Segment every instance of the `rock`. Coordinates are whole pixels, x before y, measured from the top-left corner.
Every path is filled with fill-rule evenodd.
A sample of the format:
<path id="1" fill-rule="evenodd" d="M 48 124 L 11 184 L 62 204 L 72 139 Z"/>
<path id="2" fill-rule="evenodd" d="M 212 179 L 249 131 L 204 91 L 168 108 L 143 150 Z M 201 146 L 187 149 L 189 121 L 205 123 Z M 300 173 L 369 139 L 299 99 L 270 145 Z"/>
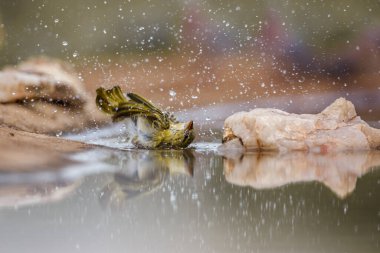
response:
<path id="1" fill-rule="evenodd" d="M 67 156 L 72 153 L 76 153 L 90 149 L 92 145 L 74 141 L 67 140 L 55 137 L 38 134 L 21 131 L 5 127 L 0 127 L 0 209 L 5 208 L 12 208 L 57 201 L 62 199 L 74 191 L 81 182 L 80 178 L 65 176 L 65 170 L 70 166 L 79 163 Z"/>
<path id="2" fill-rule="evenodd" d="M 275 153 L 250 153 L 239 156 L 230 156 L 228 152 L 224 157 L 224 174 L 227 181 L 233 184 L 243 186 L 249 186 L 258 189 L 270 189 L 293 183 L 298 183 L 316 181 L 324 184 L 335 193 L 338 197 L 343 198 L 353 192 L 356 186 L 357 179 L 369 172 L 376 166 L 380 166 L 380 151 L 366 151 L 362 152 L 341 152 L 337 153 L 321 154 L 301 152 Z"/>
<path id="3" fill-rule="evenodd" d="M 0 172 L 17 172 L 22 173 L 34 171 L 57 170 L 74 162 L 66 157 L 67 153 L 72 153 L 84 150 L 90 148 L 91 145 L 75 141 L 67 140 L 55 137 L 21 131 L 5 127 L 0 127 Z"/>
<path id="4" fill-rule="evenodd" d="M 345 150 L 361 150 L 378 149 L 380 146 L 380 130 L 372 128 L 357 115 L 353 104 L 349 101 L 343 98 L 339 98 L 333 103 L 320 113 L 315 115 L 307 114 L 294 114 L 275 109 L 255 109 L 249 112 L 241 112 L 234 114 L 226 119 L 224 124 L 223 145 L 223 149 L 238 149 L 236 139 L 238 139 L 244 149 L 253 150 L 271 150 L 283 152 L 293 150 L 301 150 L 320 153 L 324 153 Z"/>
<path id="5" fill-rule="evenodd" d="M 84 104 L 88 100 L 87 95 L 80 80 L 75 73 L 71 66 L 61 61 L 48 58 L 35 58 L 20 64 L 15 67 L 10 67 L 6 68 L 0 72 L 0 103 L 8 103 L 26 99 L 41 99 L 53 101 L 60 101 L 66 103 Z"/>
<path id="6" fill-rule="evenodd" d="M 98 114 L 93 101 L 89 97 L 86 92 L 82 83 L 69 65 L 61 61 L 48 58 L 35 58 L 22 63 L 14 67 L 8 67 L 0 72 L 0 125 L 4 125 L 29 132 L 44 133 L 59 133 L 63 131 L 68 131 L 79 130 L 91 124 L 95 120 Z"/>

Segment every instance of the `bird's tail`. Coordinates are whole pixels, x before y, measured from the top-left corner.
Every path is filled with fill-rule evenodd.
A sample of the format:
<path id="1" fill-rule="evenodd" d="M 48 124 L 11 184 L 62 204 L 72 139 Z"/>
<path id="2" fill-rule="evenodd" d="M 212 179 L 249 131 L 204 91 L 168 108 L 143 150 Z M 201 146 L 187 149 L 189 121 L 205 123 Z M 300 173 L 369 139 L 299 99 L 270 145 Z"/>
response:
<path id="1" fill-rule="evenodd" d="M 96 98 L 96 103 L 99 109 L 106 113 L 114 115 L 118 110 L 121 104 L 128 102 L 127 98 L 124 95 L 120 87 L 116 86 L 111 89 L 107 90 L 101 87 L 96 90 L 97 95 Z"/>
<path id="2" fill-rule="evenodd" d="M 175 118 L 168 114 L 163 112 L 146 99 L 136 94 L 132 93 L 128 93 L 126 98 L 119 86 L 116 86 L 111 89 L 107 90 L 103 88 L 99 88 L 95 91 L 97 92 L 96 101 L 97 106 L 104 112 L 112 115 L 113 121 L 118 121 L 136 116 L 141 116 L 153 121 L 156 122 L 157 126 L 163 129 L 169 129 L 170 121 L 177 122 Z"/>

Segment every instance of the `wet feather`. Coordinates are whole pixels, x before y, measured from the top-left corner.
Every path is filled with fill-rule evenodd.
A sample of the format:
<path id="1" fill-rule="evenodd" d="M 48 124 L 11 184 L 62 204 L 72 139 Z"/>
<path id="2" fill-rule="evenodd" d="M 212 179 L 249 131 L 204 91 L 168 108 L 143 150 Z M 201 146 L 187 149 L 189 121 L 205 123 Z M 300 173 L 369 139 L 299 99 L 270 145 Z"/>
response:
<path id="1" fill-rule="evenodd" d="M 107 90 L 103 88 L 98 88 L 97 91 L 96 103 L 100 110 L 111 115 L 114 122 L 118 122 L 128 119 L 133 119 L 126 122 L 133 123 L 137 131 L 131 134 L 132 143 L 138 148 L 153 149 L 165 148 L 166 149 L 172 148 L 173 149 L 186 148 L 194 139 L 193 123 L 192 121 L 184 123 L 178 122 L 173 115 L 161 110 L 144 98 L 134 93 L 128 93 L 126 98 L 119 86 L 116 86 L 111 89 Z"/>

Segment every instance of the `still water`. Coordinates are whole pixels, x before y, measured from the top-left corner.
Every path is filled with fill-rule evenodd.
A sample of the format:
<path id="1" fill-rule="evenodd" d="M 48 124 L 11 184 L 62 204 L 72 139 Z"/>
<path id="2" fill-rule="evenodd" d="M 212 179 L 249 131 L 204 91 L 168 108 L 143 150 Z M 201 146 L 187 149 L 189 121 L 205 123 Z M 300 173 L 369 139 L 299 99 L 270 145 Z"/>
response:
<path id="1" fill-rule="evenodd" d="M 249 153 L 245 154 L 220 154 L 215 143 L 197 143 L 192 149 L 183 151 L 152 151 L 128 149 L 96 148 L 71 156 L 73 163 L 59 170 L 29 174 L 3 174 L 0 191 L 0 252 L 312 252 L 380 252 L 380 152 L 346 153 L 320 156 L 311 154 L 295 153 L 286 155 Z"/>

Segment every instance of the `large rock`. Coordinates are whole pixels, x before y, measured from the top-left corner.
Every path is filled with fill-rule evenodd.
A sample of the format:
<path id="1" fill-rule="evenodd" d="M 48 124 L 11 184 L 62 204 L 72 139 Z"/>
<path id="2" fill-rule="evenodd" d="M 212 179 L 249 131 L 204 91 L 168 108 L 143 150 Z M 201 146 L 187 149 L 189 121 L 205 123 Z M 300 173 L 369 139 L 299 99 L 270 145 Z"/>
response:
<path id="1" fill-rule="evenodd" d="M 88 98 L 83 86 L 76 74 L 70 65 L 61 61 L 48 58 L 36 58 L 23 62 L 15 67 L 8 67 L 0 72 L 0 103 L 7 103 L 19 101 L 19 100 L 44 99 L 52 101 L 59 101 L 66 103 L 84 104 Z"/>
<path id="2" fill-rule="evenodd" d="M 93 100 L 87 94 L 81 81 L 78 76 L 68 64 L 58 60 L 47 58 L 33 58 L 14 67 L 8 67 L 0 71 L 0 125 L 5 125 L 13 128 L 30 132 L 41 133 L 59 133 L 63 131 L 70 131 L 83 129 L 102 117 L 96 108 Z"/>
<path id="3" fill-rule="evenodd" d="M 353 104 L 344 98 L 340 98 L 320 113 L 315 115 L 307 114 L 293 114 L 275 109 L 255 109 L 249 112 L 239 112 L 227 118 L 224 123 L 223 148 L 227 149 L 231 148 L 259 150 L 274 150 L 278 151 L 301 150 L 320 153 L 343 150 L 361 150 L 378 149 L 380 146 L 380 130 L 372 128 L 357 115 Z"/>

